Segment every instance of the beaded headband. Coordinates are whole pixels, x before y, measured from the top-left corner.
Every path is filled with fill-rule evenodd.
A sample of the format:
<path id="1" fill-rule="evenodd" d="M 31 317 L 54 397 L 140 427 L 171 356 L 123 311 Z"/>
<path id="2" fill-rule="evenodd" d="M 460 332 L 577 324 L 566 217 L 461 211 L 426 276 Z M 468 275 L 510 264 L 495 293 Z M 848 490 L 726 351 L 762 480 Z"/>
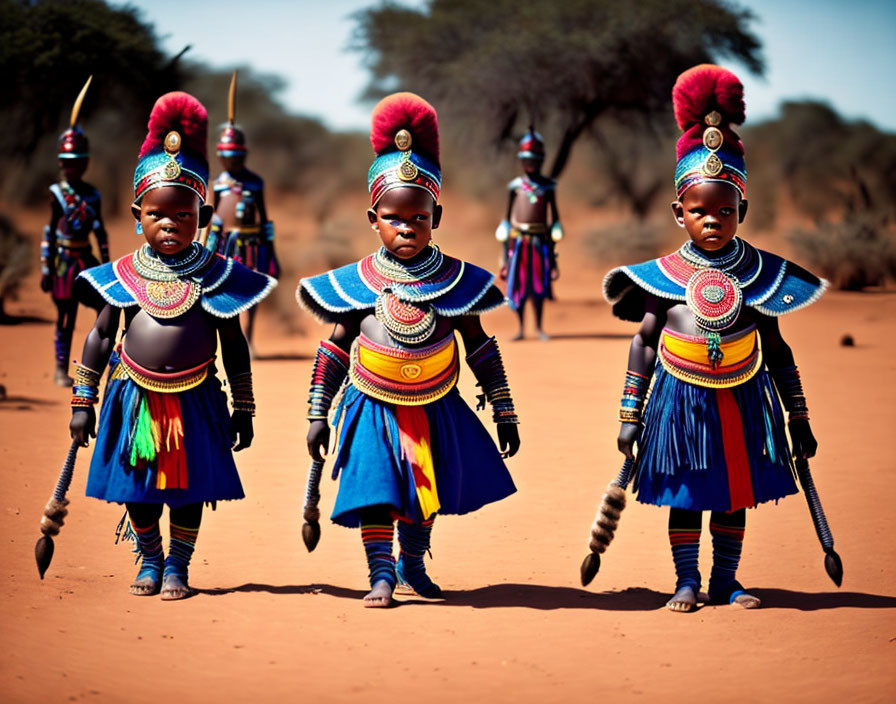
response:
<path id="1" fill-rule="evenodd" d="M 542 136 L 530 126 L 528 131 L 521 139 L 519 143 L 519 150 L 516 156 L 520 159 L 530 159 L 543 160 L 545 156 L 544 142 Z"/>
<path id="2" fill-rule="evenodd" d="M 92 80 L 92 75 L 87 80 L 76 99 L 71 112 L 69 128 L 58 139 L 57 159 L 76 159 L 89 157 L 89 143 L 87 137 L 78 126 L 78 118 L 83 101 Z"/>
<path id="3" fill-rule="evenodd" d="M 730 125 L 743 123 L 745 116 L 742 84 L 734 74 L 718 66 L 703 63 L 680 74 L 673 89 L 673 104 L 676 120 L 683 133 L 677 144 L 677 163 L 675 177 L 676 194 L 679 199 L 692 186 L 706 182 L 722 182 L 733 186 L 744 198 L 746 185 L 746 172 L 743 144 Z"/>
<path id="4" fill-rule="evenodd" d="M 204 202 L 206 197 L 208 177 L 208 165 L 206 157 L 207 114 L 205 109 L 194 96 L 179 92 L 172 92 L 158 99 L 149 118 L 147 137 L 140 152 L 139 161 L 134 174 L 135 203 L 139 201 L 147 191 L 164 186 L 179 186 L 191 190 Z"/>
<path id="5" fill-rule="evenodd" d="M 412 187 L 426 190 L 437 203 L 440 194 L 441 173 L 438 161 L 439 153 L 437 116 L 434 108 L 420 97 L 411 93 L 396 93 L 385 98 L 375 107 L 372 115 L 371 142 L 377 155 L 368 172 L 368 187 L 371 197 L 371 207 L 375 206 L 387 191 L 401 187 Z"/>

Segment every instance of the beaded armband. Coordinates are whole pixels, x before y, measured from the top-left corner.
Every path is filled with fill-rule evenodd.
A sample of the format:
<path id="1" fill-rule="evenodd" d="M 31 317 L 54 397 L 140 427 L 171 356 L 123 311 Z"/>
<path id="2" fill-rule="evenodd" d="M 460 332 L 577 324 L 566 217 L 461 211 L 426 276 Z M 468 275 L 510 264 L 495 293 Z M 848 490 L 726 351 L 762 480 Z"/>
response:
<path id="1" fill-rule="evenodd" d="M 220 248 L 221 236 L 223 227 L 223 223 L 219 216 L 214 215 L 208 229 L 205 242 L 205 248 L 212 252 L 217 252 Z"/>
<path id="2" fill-rule="evenodd" d="M 349 356 L 345 351 L 329 341 L 323 340 L 318 348 L 312 374 L 309 398 L 308 420 L 326 420 L 334 397 L 348 374 Z"/>
<path id="3" fill-rule="evenodd" d="M 243 372 L 232 377 L 229 380 L 231 391 L 232 406 L 234 411 L 246 412 L 253 416 L 255 415 L 255 405 L 252 376 L 252 372 Z"/>
<path id="4" fill-rule="evenodd" d="M 519 420 L 516 414 L 500 352 L 495 338 L 491 337 L 477 349 L 465 358 L 490 404 L 493 412 L 493 420 L 496 424 L 501 423 L 519 424 Z"/>
<path id="5" fill-rule="evenodd" d="M 73 409 L 77 409 L 90 407 L 96 404 L 99 398 L 99 387 L 100 373 L 93 370 L 81 364 L 77 364 L 74 383 L 72 388 L 73 392 L 71 403 Z"/>
<path id="6" fill-rule="evenodd" d="M 624 388 L 618 416 L 619 421 L 625 423 L 639 423 L 649 383 L 649 379 L 643 375 L 630 370 L 626 372 Z"/>
<path id="7" fill-rule="evenodd" d="M 43 238 L 40 247 L 40 254 L 41 274 L 45 276 L 50 274 L 50 261 L 51 257 L 49 240 L 50 234 L 50 226 L 44 226 Z"/>
<path id="8" fill-rule="evenodd" d="M 262 234 L 264 238 L 267 242 L 272 242 L 274 239 L 274 225 L 272 221 L 266 221 L 262 227 Z"/>
<path id="9" fill-rule="evenodd" d="M 799 372 L 796 366 L 782 368 L 770 370 L 783 404 L 789 415 L 789 420 L 800 419 L 809 420 L 809 414 Z"/>

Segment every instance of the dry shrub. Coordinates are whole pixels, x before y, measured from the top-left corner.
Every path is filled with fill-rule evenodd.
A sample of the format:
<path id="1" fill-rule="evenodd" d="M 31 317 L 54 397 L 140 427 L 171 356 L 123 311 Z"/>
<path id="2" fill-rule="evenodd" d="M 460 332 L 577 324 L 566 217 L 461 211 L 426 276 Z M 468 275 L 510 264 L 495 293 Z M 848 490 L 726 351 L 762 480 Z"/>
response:
<path id="1" fill-rule="evenodd" d="M 32 260 L 31 246 L 28 239 L 16 229 L 11 221 L 4 216 L 0 215 L 0 317 L 4 316 L 3 309 L 4 302 L 7 297 L 14 298 L 19 284 L 31 270 Z"/>
<path id="2" fill-rule="evenodd" d="M 839 222 L 822 222 L 815 231 L 797 229 L 791 232 L 790 241 L 795 251 L 808 267 L 831 281 L 834 287 L 843 290 L 860 290 L 866 287 L 884 285 L 887 280 L 896 278 L 896 231 L 886 217 L 869 213 L 852 215 Z"/>

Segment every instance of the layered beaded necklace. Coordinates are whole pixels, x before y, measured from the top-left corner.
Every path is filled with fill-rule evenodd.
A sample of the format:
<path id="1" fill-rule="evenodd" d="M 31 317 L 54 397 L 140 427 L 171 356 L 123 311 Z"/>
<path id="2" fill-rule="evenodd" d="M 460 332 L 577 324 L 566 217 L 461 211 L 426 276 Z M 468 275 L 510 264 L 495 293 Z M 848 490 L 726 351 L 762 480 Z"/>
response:
<path id="1" fill-rule="evenodd" d="M 146 243 L 130 257 L 124 257 L 114 263 L 116 276 L 121 283 L 133 296 L 142 309 L 156 318 L 173 318 L 185 313 L 198 301 L 202 293 L 202 287 L 198 277 L 193 276 L 205 270 L 213 254 L 196 241 L 182 252 L 170 257 L 162 257 Z"/>

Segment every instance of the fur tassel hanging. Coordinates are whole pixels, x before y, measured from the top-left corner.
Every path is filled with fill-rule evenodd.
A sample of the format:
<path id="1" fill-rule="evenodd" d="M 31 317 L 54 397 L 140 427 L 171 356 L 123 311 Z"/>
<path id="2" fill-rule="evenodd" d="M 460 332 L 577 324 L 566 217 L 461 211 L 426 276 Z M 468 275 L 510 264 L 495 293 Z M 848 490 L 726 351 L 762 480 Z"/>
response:
<path id="1" fill-rule="evenodd" d="M 582 586 L 586 586 L 593 580 L 600 568 L 600 555 L 604 553 L 615 536 L 621 515 L 626 505 L 626 488 L 632 477 L 634 466 L 634 458 L 627 458 L 616 479 L 610 482 L 603 497 L 593 524 L 591 530 L 589 547 L 591 551 L 583 561 L 580 572 Z"/>

